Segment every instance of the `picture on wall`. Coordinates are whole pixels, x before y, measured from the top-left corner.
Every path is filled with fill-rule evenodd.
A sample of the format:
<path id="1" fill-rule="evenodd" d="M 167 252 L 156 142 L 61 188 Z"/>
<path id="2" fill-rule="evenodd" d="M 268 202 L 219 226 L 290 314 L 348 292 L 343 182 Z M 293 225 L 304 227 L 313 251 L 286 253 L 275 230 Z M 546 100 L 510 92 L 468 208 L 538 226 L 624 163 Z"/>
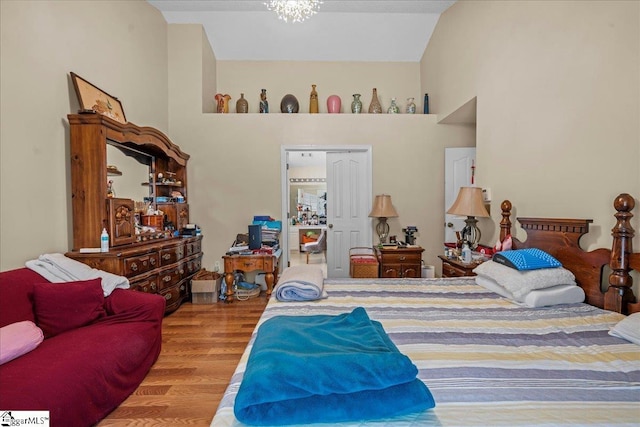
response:
<path id="1" fill-rule="evenodd" d="M 123 124 L 127 123 L 122 105 L 118 99 L 110 95 L 87 81 L 71 71 L 71 76 L 78 99 L 81 111 L 93 111 L 106 116 Z"/>

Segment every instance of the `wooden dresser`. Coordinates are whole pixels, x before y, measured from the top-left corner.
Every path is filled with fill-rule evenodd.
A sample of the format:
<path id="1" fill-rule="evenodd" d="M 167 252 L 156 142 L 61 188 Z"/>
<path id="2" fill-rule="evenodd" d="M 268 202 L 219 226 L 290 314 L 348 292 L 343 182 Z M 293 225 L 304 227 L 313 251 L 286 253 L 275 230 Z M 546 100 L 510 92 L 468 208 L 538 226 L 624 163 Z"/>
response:
<path id="1" fill-rule="evenodd" d="M 424 249 L 420 247 L 392 248 L 376 248 L 376 252 L 380 266 L 380 278 L 417 278 L 421 277 L 421 255 Z"/>
<path id="2" fill-rule="evenodd" d="M 201 246 L 201 236 L 196 237 L 160 239 L 156 241 L 111 248 L 108 253 L 89 253 L 70 252 L 65 255 L 82 262 L 94 268 L 120 275 L 128 278 L 132 289 L 139 291 L 160 294 L 166 299 L 166 313 L 172 312 L 177 309 L 183 301 L 190 297 L 190 279 L 200 270 L 202 257 Z"/>
<path id="3" fill-rule="evenodd" d="M 73 225 L 73 249 L 65 255 L 92 267 L 127 277 L 133 289 L 162 295 L 167 301 L 166 313 L 176 310 L 182 302 L 190 298 L 190 281 L 200 269 L 202 260 L 201 236 L 183 237 L 175 236 L 174 230 L 180 231 L 189 221 L 187 186 L 187 163 L 189 156 L 157 129 L 137 126 L 131 123 L 122 124 L 99 113 L 69 115 Z M 145 202 L 164 214 L 159 226 L 154 229 L 142 228 Z M 100 233 L 104 227 L 109 233 L 109 252 L 87 253 L 81 248 L 100 248 Z"/>

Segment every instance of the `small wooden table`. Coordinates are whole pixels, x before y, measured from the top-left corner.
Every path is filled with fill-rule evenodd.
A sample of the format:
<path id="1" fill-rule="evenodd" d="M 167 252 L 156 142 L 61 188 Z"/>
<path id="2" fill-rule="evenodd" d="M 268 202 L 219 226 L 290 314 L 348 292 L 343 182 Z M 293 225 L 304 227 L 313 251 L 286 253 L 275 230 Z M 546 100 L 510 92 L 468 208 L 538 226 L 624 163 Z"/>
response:
<path id="1" fill-rule="evenodd" d="M 421 246 L 411 246 L 407 247 L 375 247 L 380 266 L 380 272 L 379 277 L 384 278 L 421 278 L 421 257 L 424 250 Z"/>
<path id="2" fill-rule="evenodd" d="M 279 266 L 282 250 L 279 249 L 272 254 L 228 255 L 223 256 L 224 264 L 224 277 L 226 285 L 225 302 L 229 303 L 233 301 L 233 283 L 234 279 L 233 272 L 239 270 L 246 272 L 261 270 L 265 272 L 265 281 L 267 285 L 267 289 L 266 294 L 268 299 L 271 295 L 274 284 L 277 280 L 279 270 Z"/>

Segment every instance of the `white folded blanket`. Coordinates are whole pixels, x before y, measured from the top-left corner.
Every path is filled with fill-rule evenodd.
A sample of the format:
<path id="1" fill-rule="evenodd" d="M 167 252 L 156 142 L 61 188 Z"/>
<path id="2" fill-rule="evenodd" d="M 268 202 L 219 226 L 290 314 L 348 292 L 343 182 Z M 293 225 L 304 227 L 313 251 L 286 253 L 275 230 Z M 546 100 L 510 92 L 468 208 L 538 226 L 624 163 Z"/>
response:
<path id="1" fill-rule="evenodd" d="M 282 273 L 274 290 L 276 298 L 280 301 L 306 301 L 327 298 L 328 294 L 324 290 L 324 277 L 322 269 L 316 266 L 303 265 L 289 267 Z"/>
<path id="2" fill-rule="evenodd" d="M 87 265 L 58 253 L 40 255 L 38 259 L 25 262 L 26 267 L 41 275 L 51 282 L 57 283 L 87 280 L 102 278 L 101 282 L 103 290 L 104 296 L 109 296 L 112 291 L 117 288 L 126 289 L 130 287 L 129 281 L 126 277 L 117 275 L 104 271 L 92 268 Z"/>

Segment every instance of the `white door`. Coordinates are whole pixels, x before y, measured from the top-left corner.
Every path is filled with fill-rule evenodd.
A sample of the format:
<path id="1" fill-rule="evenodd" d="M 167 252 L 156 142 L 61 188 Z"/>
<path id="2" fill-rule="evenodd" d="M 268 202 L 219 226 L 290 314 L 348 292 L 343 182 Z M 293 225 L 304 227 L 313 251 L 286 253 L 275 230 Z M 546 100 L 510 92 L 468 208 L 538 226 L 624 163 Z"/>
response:
<path id="1" fill-rule="evenodd" d="M 475 147 L 465 147 L 463 148 L 445 148 L 445 238 L 444 242 L 457 242 L 455 231 L 461 231 L 465 225 L 463 217 L 446 214 L 446 212 L 453 204 L 456 199 L 459 188 L 465 186 L 475 186 L 474 178 L 475 156 L 476 151 Z"/>
<path id="2" fill-rule="evenodd" d="M 337 151 L 327 153 L 327 277 L 332 278 L 349 277 L 349 250 L 352 246 L 372 246 L 372 231 L 371 220 L 368 216 L 371 206 L 371 177 L 370 152 L 364 151 Z"/>

